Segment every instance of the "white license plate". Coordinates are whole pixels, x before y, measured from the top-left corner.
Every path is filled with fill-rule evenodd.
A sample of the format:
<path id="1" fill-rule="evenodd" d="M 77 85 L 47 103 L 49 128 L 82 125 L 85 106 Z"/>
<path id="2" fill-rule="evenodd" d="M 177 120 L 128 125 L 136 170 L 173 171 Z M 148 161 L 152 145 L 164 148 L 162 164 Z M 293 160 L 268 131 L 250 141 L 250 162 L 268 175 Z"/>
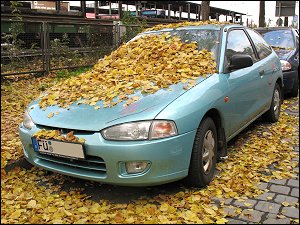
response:
<path id="1" fill-rule="evenodd" d="M 70 158 L 76 158 L 83 159 L 85 158 L 82 144 L 78 143 L 73 143 L 58 141 L 43 139 L 38 140 L 32 137 L 32 141 L 34 150 L 39 152 L 43 154 L 46 154 L 58 156 Z"/>

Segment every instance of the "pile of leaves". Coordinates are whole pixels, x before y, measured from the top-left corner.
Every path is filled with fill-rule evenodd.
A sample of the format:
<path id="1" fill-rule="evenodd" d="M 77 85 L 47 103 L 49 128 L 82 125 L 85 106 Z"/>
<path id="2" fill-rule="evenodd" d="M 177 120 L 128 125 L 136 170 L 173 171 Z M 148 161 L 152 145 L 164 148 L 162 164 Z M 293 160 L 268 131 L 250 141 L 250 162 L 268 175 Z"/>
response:
<path id="1" fill-rule="evenodd" d="M 83 138 L 79 138 L 74 135 L 74 131 L 71 131 L 65 135 L 62 134 L 61 131 L 57 130 L 48 130 L 42 129 L 34 134 L 33 137 L 36 137 L 37 140 L 42 139 L 53 139 L 63 141 L 79 143 L 84 143 L 85 141 L 85 139 Z"/>
<path id="2" fill-rule="evenodd" d="M 21 142 L 19 137 L 18 128 L 19 124 L 22 122 L 24 113 L 27 106 L 31 101 L 38 97 L 42 89 L 46 87 L 46 85 L 52 85 L 55 81 L 51 77 L 37 78 L 32 78 L 28 79 L 19 77 L 20 80 L 6 80 L 1 82 L 1 168 L 5 167 L 8 161 L 14 161 L 23 156 L 23 151 L 21 146 Z"/>
<path id="3" fill-rule="evenodd" d="M 216 63 L 211 52 L 208 52 L 206 49 L 198 50 L 196 42 L 187 43 L 182 41 L 180 37 L 174 36 L 167 32 L 160 35 L 147 35 L 125 44 L 97 63 L 93 69 L 77 77 L 71 78 L 49 89 L 46 94 L 40 96 L 39 106 L 44 110 L 49 106 L 56 105 L 66 108 L 75 102 L 78 104 L 88 104 L 94 107 L 98 101 L 103 101 L 104 107 L 110 107 L 115 105 L 122 101 L 127 100 L 124 105 L 128 105 L 138 100 L 138 96 L 132 96 L 137 90 L 144 94 L 152 94 L 162 88 L 168 88 L 172 85 L 180 82 L 189 84 L 183 88 L 187 89 L 195 84 L 195 79 L 201 76 L 205 76 L 216 72 Z M 101 107 L 96 105 L 95 110 Z"/>

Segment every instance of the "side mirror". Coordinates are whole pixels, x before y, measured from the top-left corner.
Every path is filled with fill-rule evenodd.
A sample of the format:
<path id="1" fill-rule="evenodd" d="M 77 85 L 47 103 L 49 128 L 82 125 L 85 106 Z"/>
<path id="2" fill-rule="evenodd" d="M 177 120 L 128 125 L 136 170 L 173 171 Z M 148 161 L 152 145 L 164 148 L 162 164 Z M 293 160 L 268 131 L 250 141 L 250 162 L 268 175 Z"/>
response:
<path id="1" fill-rule="evenodd" d="M 240 69 L 252 66 L 253 64 L 253 60 L 251 56 L 246 54 L 234 54 L 230 59 L 230 63 L 228 67 L 229 71 L 237 70 Z"/>

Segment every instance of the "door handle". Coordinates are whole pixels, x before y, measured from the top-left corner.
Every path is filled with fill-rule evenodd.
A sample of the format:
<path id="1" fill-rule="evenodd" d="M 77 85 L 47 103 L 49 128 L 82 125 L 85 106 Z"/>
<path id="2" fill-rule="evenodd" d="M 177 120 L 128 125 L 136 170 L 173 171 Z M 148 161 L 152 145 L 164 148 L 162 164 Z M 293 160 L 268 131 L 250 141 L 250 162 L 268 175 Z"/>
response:
<path id="1" fill-rule="evenodd" d="M 259 75 L 262 76 L 263 76 L 265 72 L 266 71 L 262 70 L 260 72 L 259 70 Z"/>

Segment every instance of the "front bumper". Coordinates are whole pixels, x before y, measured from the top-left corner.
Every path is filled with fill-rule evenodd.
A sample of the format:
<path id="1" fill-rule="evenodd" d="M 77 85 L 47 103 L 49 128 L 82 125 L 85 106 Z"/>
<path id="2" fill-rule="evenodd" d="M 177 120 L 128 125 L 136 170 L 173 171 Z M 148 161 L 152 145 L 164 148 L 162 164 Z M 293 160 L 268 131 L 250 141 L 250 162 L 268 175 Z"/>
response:
<path id="1" fill-rule="evenodd" d="M 72 160 L 64 158 L 45 155 L 35 152 L 32 145 L 31 136 L 42 128 L 35 126 L 30 130 L 28 130 L 21 125 L 19 127 L 19 131 L 25 157 L 32 164 L 45 169 L 56 172 L 84 179 L 98 181 L 105 183 L 129 186 L 146 186 L 157 185 L 170 182 L 181 179 L 188 175 L 188 171 L 193 144 L 196 132 L 196 130 L 187 133 L 172 137 L 157 140 L 145 141 L 108 141 L 102 138 L 100 132 L 84 132 L 78 131 L 73 134 L 79 138 L 83 138 L 86 140 L 83 147 L 88 160 Z M 125 163 L 131 161 L 145 161 L 149 162 L 149 166 L 144 172 L 137 174 L 127 174 L 125 168 Z"/>
<path id="2" fill-rule="evenodd" d="M 298 71 L 297 70 L 294 70 L 290 71 L 284 71 L 283 74 L 284 90 L 285 94 L 286 93 L 290 92 L 293 88 L 295 82 L 297 82 Z"/>

